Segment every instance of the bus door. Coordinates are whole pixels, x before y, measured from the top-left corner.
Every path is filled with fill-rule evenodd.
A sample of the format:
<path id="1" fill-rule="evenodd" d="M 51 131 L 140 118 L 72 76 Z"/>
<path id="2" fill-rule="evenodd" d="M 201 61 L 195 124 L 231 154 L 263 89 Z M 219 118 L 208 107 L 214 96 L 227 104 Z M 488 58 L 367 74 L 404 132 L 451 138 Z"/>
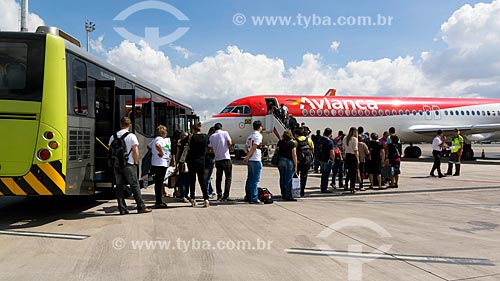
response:
<path id="1" fill-rule="evenodd" d="M 199 116 L 191 114 L 189 114 L 187 115 L 188 127 L 189 131 L 193 125 L 197 122 L 199 122 Z M 208 130 L 208 128 L 206 128 L 204 129 Z"/>
<path id="2" fill-rule="evenodd" d="M 112 134 L 119 130 L 121 117 L 127 116 L 128 102 L 132 109 L 134 105 L 134 89 L 122 89 L 115 87 L 115 80 L 95 80 L 95 133 L 94 156 L 94 170 L 96 187 L 111 187 L 110 183 L 112 182 L 113 178 L 108 167 L 107 159 L 109 138 Z"/>

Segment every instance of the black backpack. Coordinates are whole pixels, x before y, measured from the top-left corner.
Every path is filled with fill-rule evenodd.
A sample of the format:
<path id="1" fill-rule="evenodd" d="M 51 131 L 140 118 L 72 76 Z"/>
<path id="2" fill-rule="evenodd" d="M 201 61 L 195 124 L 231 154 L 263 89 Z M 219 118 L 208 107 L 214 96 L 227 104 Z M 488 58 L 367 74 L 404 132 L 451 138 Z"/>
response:
<path id="1" fill-rule="evenodd" d="M 307 138 L 303 141 L 301 141 L 297 140 L 298 145 L 297 150 L 297 158 L 298 162 L 307 165 L 311 165 L 313 161 L 314 156 L 309 144 L 308 138 Z"/>
<path id="2" fill-rule="evenodd" d="M 259 186 L 258 191 L 258 196 L 259 200 L 265 204 L 269 204 L 273 203 L 272 195 L 270 191 L 266 188 L 260 188 Z"/>
<path id="3" fill-rule="evenodd" d="M 112 168 L 123 168 L 126 166 L 130 152 L 127 153 L 126 148 L 125 139 L 130 132 L 126 132 L 118 139 L 116 132 L 113 136 L 113 140 L 110 145 L 108 153 L 108 166 Z"/>

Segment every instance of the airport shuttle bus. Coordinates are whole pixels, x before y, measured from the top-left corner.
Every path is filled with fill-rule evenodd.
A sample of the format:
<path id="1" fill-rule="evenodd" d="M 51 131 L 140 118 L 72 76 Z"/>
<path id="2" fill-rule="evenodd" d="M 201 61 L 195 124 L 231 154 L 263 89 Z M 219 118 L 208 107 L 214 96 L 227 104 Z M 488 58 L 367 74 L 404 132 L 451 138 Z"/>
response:
<path id="1" fill-rule="evenodd" d="M 458 128 L 466 140 L 464 150 L 463 159 L 472 159 L 474 154 L 469 141 L 500 140 L 500 99 L 462 98 L 404 97 L 350 96 L 337 96 L 335 89 L 330 89 L 325 96 L 273 95 L 262 95 L 245 97 L 232 101 L 218 114 L 214 115 L 212 119 L 203 124 L 208 127 L 220 121 L 230 134 L 233 140 L 236 157 L 244 155 L 243 148 L 247 137 L 252 131 L 252 121 L 261 120 L 265 128 L 262 132 L 264 145 L 273 145 L 277 143 L 286 127 L 283 122 L 270 113 L 270 108 L 278 107 L 283 103 L 288 109 L 288 113 L 294 116 L 299 123 L 304 122 L 313 133 L 317 130 L 323 132 L 324 128 L 329 127 L 333 129 L 336 136 L 338 130 L 348 131 L 350 127 L 363 126 L 366 132 L 376 132 L 380 135 L 390 127 L 395 127 L 396 131 L 402 142 L 410 144 L 404 151 L 405 157 L 418 158 L 421 154 L 421 149 L 414 144 L 426 142 L 431 142 L 438 129 L 442 129 L 451 139 L 454 129 Z"/>
<path id="2" fill-rule="evenodd" d="M 138 136 L 140 156 L 145 155 L 146 145 L 154 136 L 156 125 L 166 124 L 170 138 L 175 130 L 185 131 L 199 118 L 193 114 L 192 107 L 169 96 L 156 87 L 96 58 L 83 50 L 77 40 L 55 27 L 39 27 L 35 33 L 0 32 L 0 129 L 2 133 L 0 140 L 0 196 L 17 195 L 29 196 L 46 195 L 91 195 L 100 190 L 112 188 L 112 174 L 107 165 L 107 146 L 110 136 L 119 129 L 119 119 L 128 115 L 132 121 L 131 130 Z"/>

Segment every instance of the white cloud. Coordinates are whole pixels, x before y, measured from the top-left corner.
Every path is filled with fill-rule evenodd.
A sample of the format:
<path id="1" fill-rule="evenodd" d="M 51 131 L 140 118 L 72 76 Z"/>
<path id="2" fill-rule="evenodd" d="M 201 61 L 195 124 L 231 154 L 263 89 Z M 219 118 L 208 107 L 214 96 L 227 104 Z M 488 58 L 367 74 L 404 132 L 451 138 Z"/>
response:
<path id="1" fill-rule="evenodd" d="M 338 47 L 339 49 L 340 43 L 337 41 L 333 41 L 330 45 L 330 50 L 334 52 L 338 52 Z"/>
<path id="2" fill-rule="evenodd" d="M 177 45 L 171 44 L 169 44 L 169 47 L 173 50 L 180 54 L 185 58 L 183 59 L 189 59 L 193 54 L 193 53 L 189 51 L 189 50 L 183 47 Z"/>
<path id="3" fill-rule="evenodd" d="M 100 35 L 97 40 L 91 39 L 90 40 L 89 44 L 91 49 L 96 52 L 100 54 L 106 54 L 107 51 L 103 43 L 104 39 L 104 35 Z"/>
<path id="4" fill-rule="evenodd" d="M 20 31 L 20 4 L 13 0 L 0 0 L 0 31 Z M 28 13 L 28 31 L 34 32 L 38 26 L 45 25 L 43 20 L 36 14 L 32 13 Z"/>

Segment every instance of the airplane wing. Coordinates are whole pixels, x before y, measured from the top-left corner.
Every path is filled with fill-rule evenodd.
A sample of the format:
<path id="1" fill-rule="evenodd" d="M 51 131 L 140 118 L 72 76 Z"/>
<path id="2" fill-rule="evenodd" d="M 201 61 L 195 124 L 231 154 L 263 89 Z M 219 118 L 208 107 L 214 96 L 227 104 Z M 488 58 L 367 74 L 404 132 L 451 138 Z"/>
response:
<path id="1" fill-rule="evenodd" d="M 496 123 L 492 124 L 466 125 L 451 126 L 429 125 L 414 125 L 409 127 L 408 129 L 413 132 L 416 133 L 428 135 L 435 135 L 440 128 L 444 132 L 453 132 L 454 129 L 457 128 L 460 130 L 462 135 L 471 135 L 476 134 L 491 133 L 495 132 L 500 131 L 500 123 Z"/>

